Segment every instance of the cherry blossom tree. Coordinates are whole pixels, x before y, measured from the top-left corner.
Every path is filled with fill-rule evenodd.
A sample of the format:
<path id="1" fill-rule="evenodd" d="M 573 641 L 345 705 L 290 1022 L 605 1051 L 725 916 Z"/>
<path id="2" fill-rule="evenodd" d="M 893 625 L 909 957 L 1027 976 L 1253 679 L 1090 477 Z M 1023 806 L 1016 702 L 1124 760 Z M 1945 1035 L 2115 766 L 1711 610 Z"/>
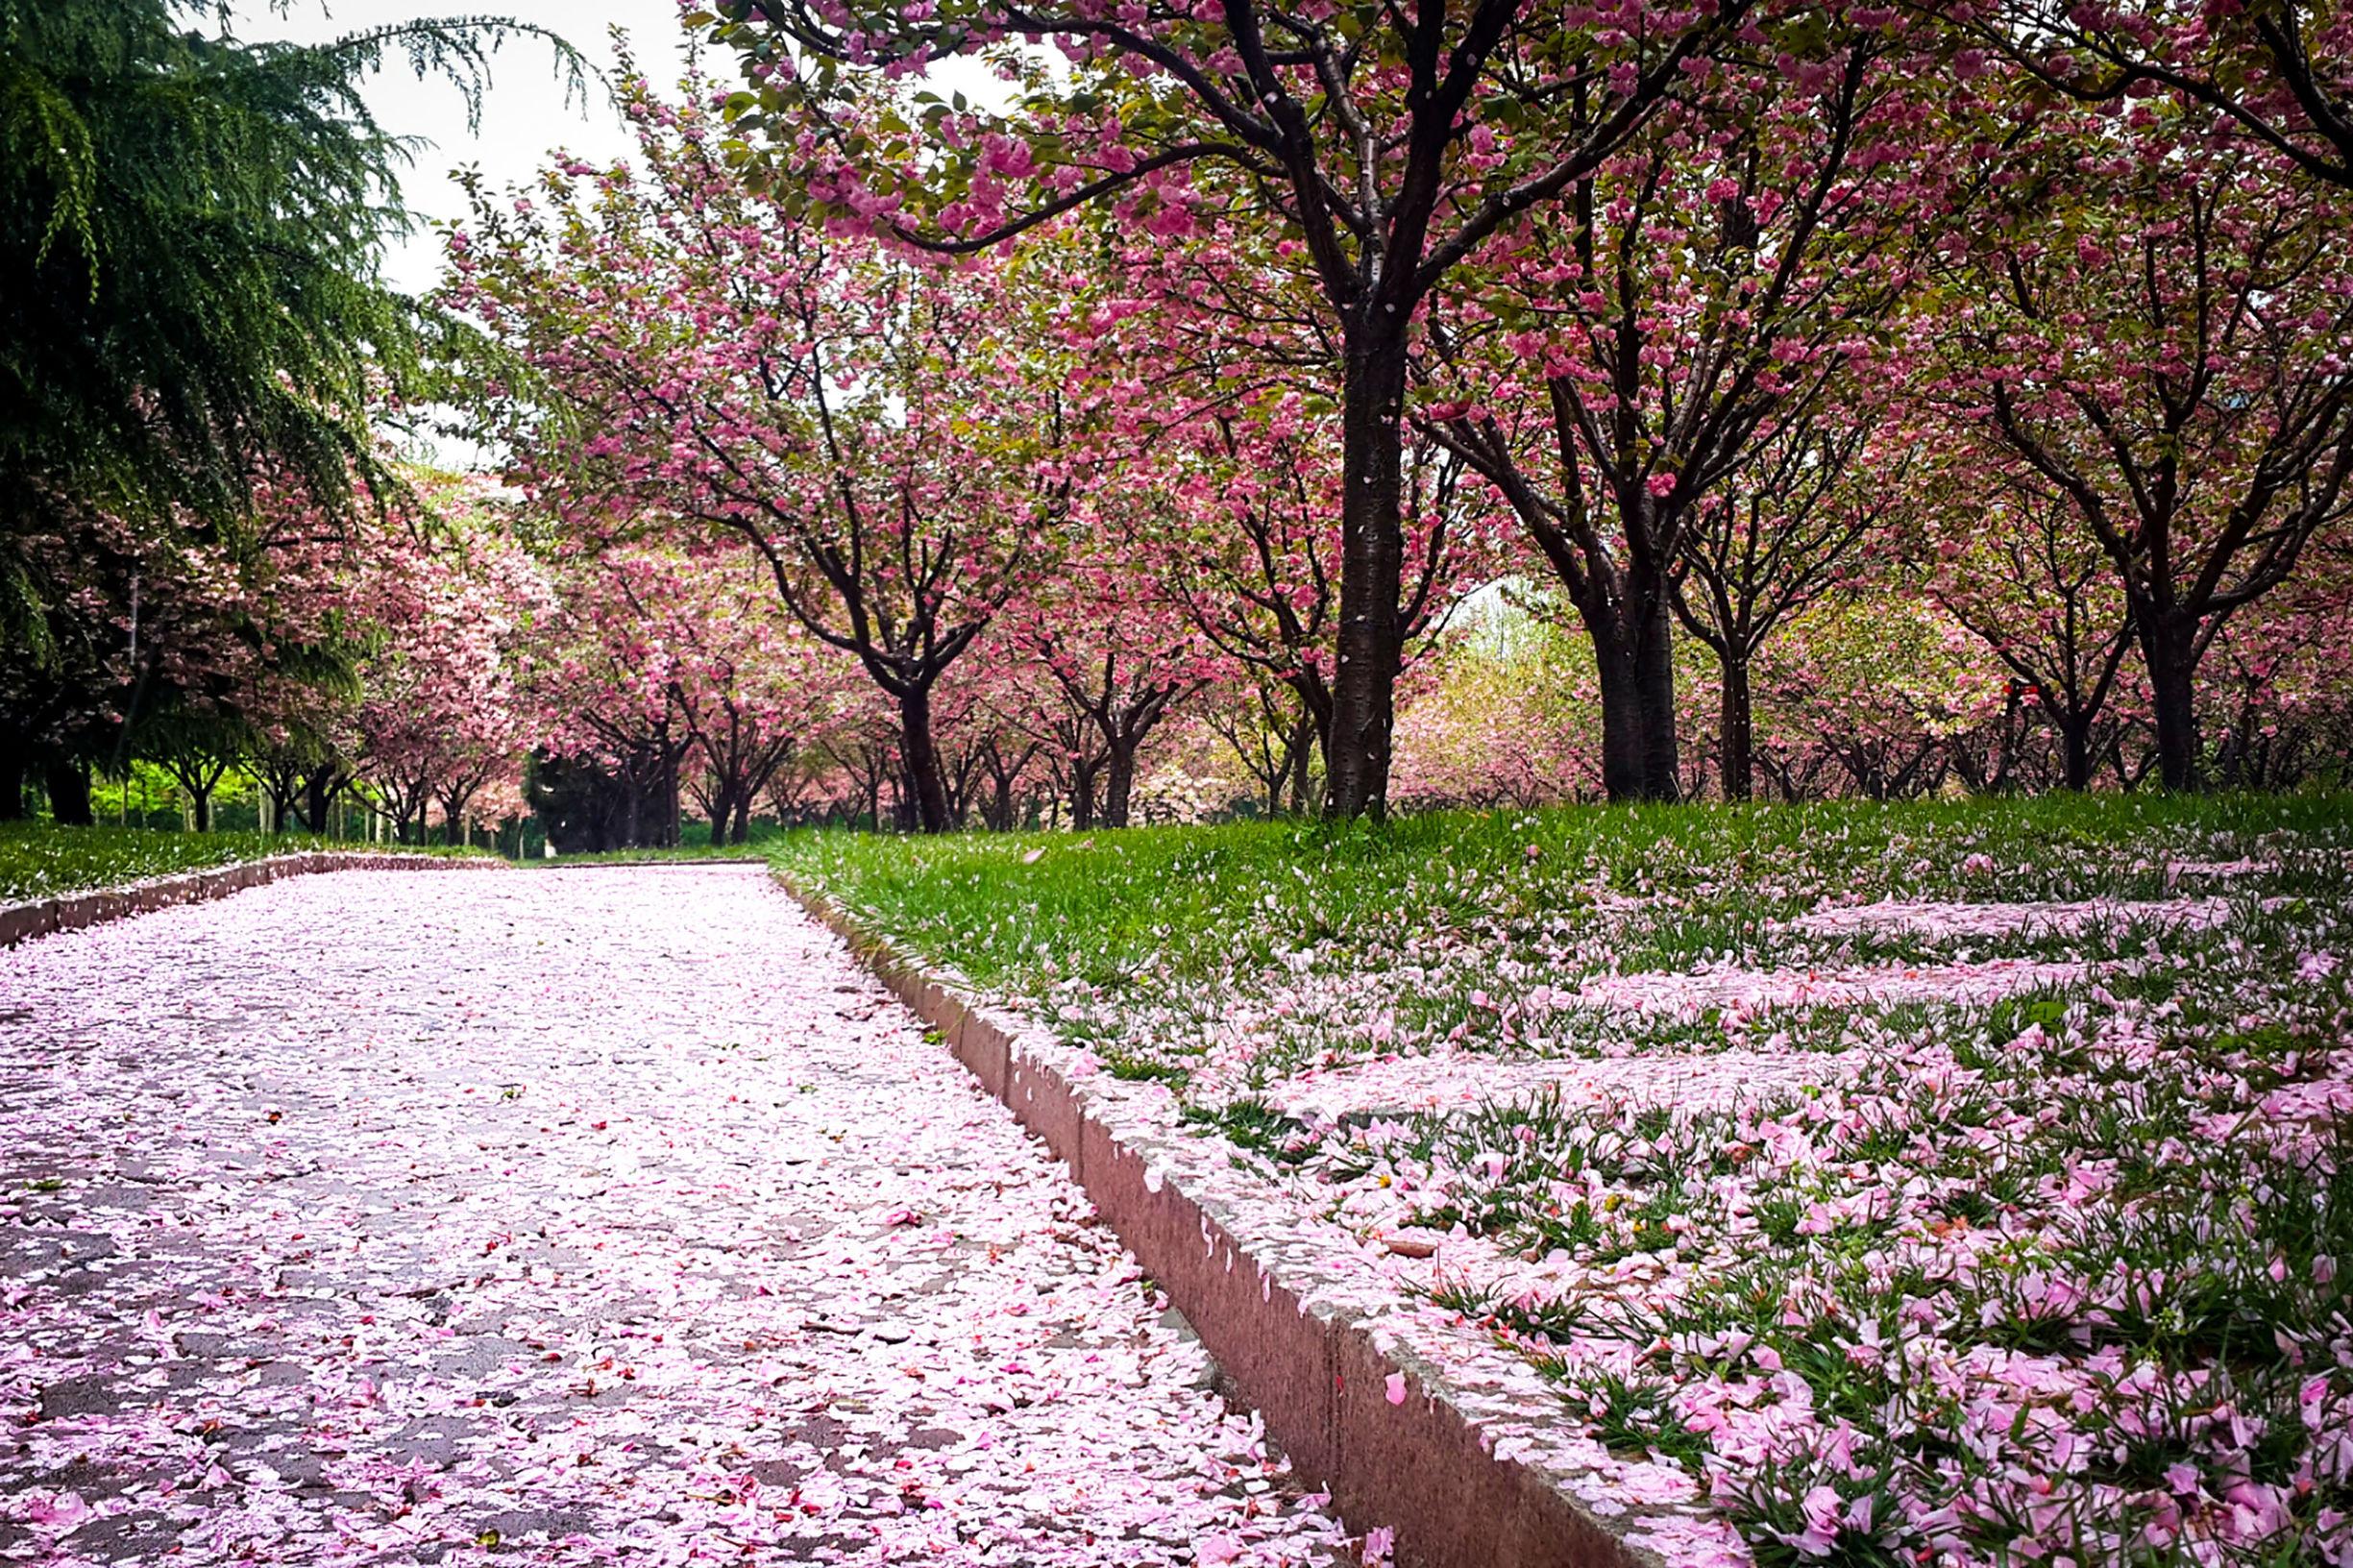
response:
<path id="1" fill-rule="evenodd" d="M 1023 791 L 1042 744 L 1003 726 L 991 726 L 975 744 L 975 757 L 993 790 L 982 809 L 984 825 L 996 832 L 1012 831 L 1022 819 Z"/>
<path id="2" fill-rule="evenodd" d="M 903 779 L 896 728 L 880 711 L 871 707 L 857 720 L 838 726 L 820 743 L 831 776 L 831 794 L 847 821 L 878 829 L 885 821 L 881 804 L 885 789 Z"/>
<path id="3" fill-rule="evenodd" d="M 668 527 L 692 540 L 730 535 L 758 552 L 785 606 L 818 640 L 853 657 L 895 706 L 914 805 L 926 832 L 952 825 L 932 715 L 934 688 L 1013 596 L 1058 554 L 1073 479 L 1061 453 L 1069 431 L 1060 375 L 1010 268 L 917 264 L 854 239 L 830 240 L 784 218 L 718 157 L 701 84 L 689 81 L 687 105 L 668 105 L 636 82 L 626 104 L 639 128 L 644 173 L 566 161 L 504 208 L 478 190 L 473 227 L 452 234 L 453 297 L 531 366 L 535 395 L 511 400 L 505 421 L 520 483 L 568 526 L 593 536 Z"/>
<path id="4" fill-rule="evenodd" d="M 556 608 L 545 572 L 508 536 L 499 511 L 476 485 L 454 493 L 444 492 L 438 519 L 397 523 L 383 534 L 360 593 L 376 647 L 359 671 L 365 696 L 356 719 L 360 776 L 380 794 L 403 837 L 423 839 L 438 807 L 447 843 L 458 843 L 469 832 L 468 808 L 487 790 L 518 787 L 525 758 L 542 734 L 543 719 L 532 698 L 531 668 L 539 636 Z"/>
<path id="5" fill-rule="evenodd" d="M 2353 546 L 2340 536 L 2318 540 L 2299 576 L 2223 628 L 2210 656 L 2219 666 L 2201 698 L 2202 723 L 2214 737 L 2214 776 L 2225 788 L 2289 790 L 2315 778 L 2341 785 L 2348 757 L 2353 757 L 2353 695 L 2343 677 L 2343 650 L 2353 644 Z"/>
<path id="6" fill-rule="evenodd" d="M 381 629 L 371 620 L 378 576 L 412 554 L 434 510 L 447 505 L 479 527 L 487 521 L 471 487 L 429 470 L 387 468 L 395 482 L 368 489 L 331 507 L 318 505 L 306 484 L 283 482 L 260 487 L 257 532 L 269 571 L 251 595 L 245 637 L 255 652 L 234 691 L 218 699 L 218 705 L 236 714 L 247 747 L 242 760 L 260 787 L 268 830 L 282 830 L 291 820 L 314 834 L 328 831 L 330 806 L 355 784 L 362 663 Z"/>
<path id="7" fill-rule="evenodd" d="M 236 703 L 272 685 L 281 649 L 296 656 L 307 636 L 316 636 L 317 585 L 309 557 L 266 543 L 261 523 L 245 538 L 203 540 L 97 508 L 59 503 L 39 527 L 17 537 L 18 564 L 40 575 L 44 592 L 28 609 L 27 634 L 0 641 L 0 818 L 22 815 L 27 776 L 38 778 L 61 823 L 86 825 L 91 766 L 120 766 L 137 747 L 151 756 L 184 746 L 221 753 L 232 766 L 247 736 Z M 269 637 L 257 620 L 282 595 L 281 641 Z"/>
<path id="8" fill-rule="evenodd" d="M 1265 677 L 1219 682 L 1196 711 L 1200 723 L 1220 740 L 1257 788 L 1260 808 L 1266 818 L 1306 811 L 1313 749 L 1311 721 L 1294 707 L 1285 687 Z"/>
<path id="9" fill-rule="evenodd" d="M 85 821 L 90 766 L 122 753 L 135 724 L 154 756 L 171 739 L 216 749 L 233 758 L 236 741 L 216 719 L 216 698 L 233 690 L 249 672 L 251 644 L 238 634 L 248 603 L 252 562 L 225 546 L 184 541 L 101 509 L 61 504 L 50 511 L 41 529 L 22 532 L 15 543 L 18 563 L 46 584 L 23 634 L 0 641 L 0 820 L 25 815 L 25 784 L 37 777 L 61 822 Z"/>
<path id="10" fill-rule="evenodd" d="M 1253 683 L 1263 680 L 1288 693 L 1287 751 L 1302 781 L 1315 758 L 1329 771 L 1336 702 L 1335 661 L 1345 541 L 1339 520 L 1343 452 L 1331 419 L 1316 417 L 1297 392 L 1278 390 L 1261 404 L 1205 410 L 1155 446 L 1140 478 L 1166 501 L 1130 527 L 1130 549 L 1149 562 L 1164 592 L 1213 649 Z M 1462 464 L 1432 440 L 1411 441 L 1403 465 L 1402 529 L 1410 567 L 1400 582 L 1401 672 L 1425 654 L 1463 595 L 1501 572 L 1506 551 L 1503 521 L 1488 497 L 1465 483 Z"/>
<path id="11" fill-rule="evenodd" d="M 991 733 L 1000 725 L 1019 738 L 1017 746 L 999 741 L 994 748 L 1001 759 L 1009 748 L 1029 755 L 1044 776 L 1050 796 L 1049 808 L 1076 831 L 1096 827 L 1104 776 L 1110 763 L 1109 739 L 1089 706 L 1088 673 L 1072 672 L 1077 688 L 1057 676 L 1051 664 L 1033 649 L 1026 655 L 1009 657 L 987 698 Z M 1105 680 L 1104 705 L 1108 707 L 1119 695 L 1114 680 Z M 988 755 L 975 745 L 974 759 L 977 766 Z"/>
<path id="12" fill-rule="evenodd" d="M 547 629 L 533 672 L 533 702 L 548 720 L 530 783 L 534 808 L 546 821 L 551 843 L 564 852 L 674 845 L 679 841 L 684 771 L 695 742 L 680 714 L 672 676 L 674 656 L 647 604 L 668 577 L 658 550 L 617 548 L 576 564 L 559 590 L 559 609 Z"/>
<path id="13" fill-rule="evenodd" d="M 657 779 L 675 772 L 710 824 L 713 844 L 748 842 L 752 812 L 773 777 L 823 730 L 846 701 L 846 659 L 812 640 L 778 605 L 761 562 L 732 550 L 697 557 L 674 549 L 638 545 L 601 550 L 573 564 L 561 585 L 565 648 L 548 697 L 573 716 L 557 724 L 578 742 L 575 754 L 593 753 L 627 772 L 641 754 L 652 755 Z"/>
<path id="14" fill-rule="evenodd" d="M 1298 8 L 1237 0 L 1213 8 L 1158 0 L 1116 9 L 984 0 L 873 0 L 857 7 L 791 0 L 732 0 L 691 15 L 743 54 L 748 88 L 731 107 L 740 127 L 770 133 L 817 207 L 941 249 L 975 251 L 1084 208 L 1174 242 L 1206 222 L 1222 226 L 1287 268 L 1317 309 L 1330 346 L 1323 389 L 1338 404 L 1342 435 L 1338 623 L 1328 808 L 1338 815 L 1379 814 L 1385 804 L 1395 681 L 1404 658 L 1405 499 L 1402 427 L 1412 340 L 1422 307 L 1483 245 L 1557 201 L 1636 130 L 1703 56 L 1746 22 L 1751 4 L 1565 6 L 1512 0 L 1427 5 L 1414 12 Z M 874 77 L 918 72 L 933 59 L 990 52 L 1016 37 L 1057 44 L 1068 66 L 1006 116 L 933 102 L 916 125 L 894 110 L 869 112 Z"/>
<path id="15" fill-rule="evenodd" d="M 313 833 L 327 832 L 331 805 L 355 782 L 356 717 L 361 694 L 357 673 L 359 649 L 330 647 L 308 649 L 272 672 L 274 677 L 241 703 L 249 743 L 242 761 L 256 779 L 266 808 L 262 823 L 265 830 L 282 831 L 292 824 Z"/>
<path id="16" fill-rule="evenodd" d="M 2075 524 L 2104 553 L 2120 587 L 2149 687 L 2161 780 L 2171 789 L 2193 788 L 2201 774 L 2194 683 L 2201 658 L 2229 619 L 2291 577 L 2310 542 L 2353 511 L 2353 278 L 2341 200 L 2283 200 L 2279 156 L 2248 142 L 2232 121 L 2177 102 L 2142 100 L 2120 127 L 2090 112 L 2052 112 L 2022 144 L 1986 152 L 1987 168 L 2008 199 L 1950 241 L 1950 295 L 1936 317 L 1947 374 L 1932 393 L 1991 435 L 2068 505 Z"/>
<path id="17" fill-rule="evenodd" d="M 1073 826 L 1128 826 L 1140 748 L 1176 708 L 1217 677 L 1221 661 L 1197 625 L 1159 580 L 1157 554 L 1133 551 L 1123 516 L 1149 500 L 1108 485 L 1090 502 L 1085 518 L 1094 544 L 1075 554 L 1054 580 L 1032 592 L 1006 624 L 1008 649 L 1042 672 L 1059 698 L 1047 728 L 1070 758 Z"/>
<path id="18" fill-rule="evenodd" d="M 1919 160 L 1924 115 L 1907 32 L 1875 14 L 1846 25 L 1819 55 L 1711 70 L 1688 102 L 1662 111 L 1624 147 L 1572 184 L 1567 202 L 1489 253 L 1489 285 L 1434 327 L 1447 384 L 1416 417 L 1478 467 L 1519 515 L 1593 640 L 1602 698 L 1604 772 L 1611 798 L 1672 798 L 1680 788 L 1671 625 L 1676 584 L 1692 521 L 1736 472 L 1759 433 L 1802 420 L 1872 355 L 1884 320 L 1908 290 L 1924 196 Z"/>
<path id="19" fill-rule="evenodd" d="M 2101 750 L 2100 731 L 2132 647 L 2131 624 L 2108 559 L 2078 524 L 2069 501 L 2034 470 L 1963 432 L 1949 435 L 1946 453 L 1912 503 L 1920 572 L 1938 603 L 1998 658 L 2059 738 L 2061 782 L 2071 791 L 2090 789 Z"/>
<path id="20" fill-rule="evenodd" d="M 1680 624 L 1717 659 L 1721 788 L 1725 799 L 1745 800 L 1753 795 L 1753 668 L 1766 643 L 1795 616 L 1843 584 L 1902 494 L 1908 466 L 1896 442 L 1878 440 L 1887 413 L 1883 400 L 1870 399 L 1851 385 L 1840 399 L 1811 404 L 1758 432 L 1742 463 L 1690 513 L 1682 534 L 1671 603 Z"/>
<path id="21" fill-rule="evenodd" d="M 200 825 L 209 826 L 211 792 L 231 769 L 247 762 L 282 778 L 278 799 L 305 796 L 307 821 L 324 818 L 320 800 L 340 783 L 331 753 L 347 738 L 357 648 L 349 616 L 378 517 L 397 498 L 397 478 L 375 490 L 350 476 L 352 494 L 323 505 L 309 482 L 282 472 L 250 479 L 251 512 L 236 529 L 208 536 L 191 522 L 164 530 L 90 508 L 56 508 L 45 532 L 18 540 L 50 587 L 63 591 L 36 636 L 0 647 L 0 809 L 21 812 L 25 764 L 36 760 L 57 821 L 86 825 L 91 768 L 121 773 L 135 759 L 159 763 L 181 778 Z"/>

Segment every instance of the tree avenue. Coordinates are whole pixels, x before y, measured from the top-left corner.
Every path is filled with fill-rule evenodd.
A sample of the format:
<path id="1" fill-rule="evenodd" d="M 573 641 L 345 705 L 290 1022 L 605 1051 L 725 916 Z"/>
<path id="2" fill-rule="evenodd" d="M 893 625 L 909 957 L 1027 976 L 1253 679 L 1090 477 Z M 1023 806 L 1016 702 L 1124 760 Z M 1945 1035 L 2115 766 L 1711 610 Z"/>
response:
<path id="1" fill-rule="evenodd" d="M 380 276 L 404 149 L 361 91 L 385 62 L 480 86 L 502 22 L 411 23 L 313 48 L 243 42 L 231 11 L 172 0 L 0 0 L 0 1077 L 10 1085 L 0 1556 L 229 1563 L 630 1552 L 963 1564 L 1633 1561 L 1688 1568 L 2353 1568 L 2353 34 L 2332 0 L 683 0 L 672 82 L 620 42 L 604 100 L 626 152 L 533 151 L 519 182 L 463 170 L 434 287 L 407 299 Z M 836 941 L 841 922 L 938 974 L 924 1006 L 988 999 L 1180 1199 L 1247 1211 L 1234 1248 L 1171 1271 L 1083 1219 L 1087 1196 L 974 1142 L 1010 1125 Z M 1339 1449 L 1228 1406 L 1157 1312 L 1232 1302 L 1233 1282 L 1369 1347 Z M 632 870 L 400 877 L 307 855 L 199 886 L 348 870 L 90 931 L 61 925 L 189 891 L 127 885 L 339 844 Z M 1518 1486 L 1507 1519 L 1455 1507 L 1454 1460 Z M 368 1258 L 313 1239 L 409 1214 Z M 1109 1496 L 1098 1458 L 1133 1437 L 1145 1467 Z M 260 1462 L 290 1445 L 332 1461 L 317 1485 Z M 1266 1438 L 1345 1469 L 1295 1486 Z"/>
<path id="2" fill-rule="evenodd" d="M 2030 193 L 2024 212 L 1989 203 L 1985 224 L 1951 240 L 1949 257 L 1965 271 L 1946 342 L 1950 379 L 1941 390 L 2068 507 L 2075 527 L 2103 551 L 2121 592 L 2149 689 L 2161 781 L 2190 789 L 2199 774 L 2194 686 L 2198 662 L 2230 619 L 2287 579 L 2315 537 L 2353 514 L 2353 268 L 2344 194 L 2317 189 L 2287 203 L 2263 172 L 2277 157 L 2246 142 L 2230 116 L 2191 106 L 2139 105 L 2127 114 L 2129 141 L 2114 147 L 2084 115 L 2057 114 L 2006 159 L 2013 189 Z"/>
<path id="3" fill-rule="evenodd" d="M 597 162 L 555 151 L 520 189 L 472 176 L 436 291 L 405 301 L 375 275 L 402 149 L 355 95 L 368 71 L 400 62 L 478 87 L 504 23 L 408 24 L 314 48 L 249 44 L 171 7 L 5 6 L 7 322 L 0 364 L 1 811 L 465 841 L 495 832 L 511 851 L 751 841 L 775 823 L 1109 827 L 1238 812 L 1362 818 L 1440 805 L 2302 784 L 2344 774 L 2353 698 L 2330 662 L 2353 574 L 2353 261 L 2341 168 L 2343 17 L 2325 4 L 2236 11 L 1927 3 L 1433 0 L 1415 7 L 936 0 L 734 0 L 679 18 L 729 71 L 657 84 L 625 51 L 611 94 L 635 151 Z M 437 474 L 403 442 L 429 424 L 472 437 L 484 473 Z"/>
<path id="4" fill-rule="evenodd" d="M 1063 375 L 1037 336 L 1012 336 L 1032 308 L 1023 278 L 1004 263 L 940 264 L 776 223 L 713 152 L 711 127 L 699 105 L 672 106 L 637 83 L 626 89 L 625 109 L 640 129 L 646 174 L 568 163 L 551 172 L 537 196 L 502 205 L 480 191 L 474 227 L 453 237 L 452 300 L 520 355 L 564 410 L 560 419 L 514 428 L 515 468 L 534 498 L 572 529 L 629 533 L 664 517 L 740 536 L 767 564 L 783 603 L 813 637 L 852 656 L 897 709 L 907 774 L 926 832 L 951 826 L 932 715 L 937 685 L 1017 592 L 1053 567 L 1067 518 L 1074 436 Z"/>
<path id="5" fill-rule="evenodd" d="M 1090 205 L 1172 239 L 1203 224 L 1238 226 L 1302 271 L 1327 314 L 1326 388 L 1342 409 L 1341 560 L 1327 803 L 1336 815 L 1380 814 L 1385 806 L 1396 681 L 1403 651 L 1402 436 L 1415 321 L 1427 302 L 1483 245 L 1557 201 L 1645 123 L 1687 71 L 1744 23 L 1748 6 L 1559 6 L 1503 0 L 1402 11 L 1254 5 L 1033 8 L 989 0 L 849 7 L 748 0 L 722 9 L 718 36 L 743 52 L 750 89 L 728 106 L 738 127 L 775 130 L 810 202 L 928 248 L 979 251 Z M 854 89 L 869 78 L 1016 37 L 1051 40 L 1070 80 L 1029 101 L 1025 124 L 937 103 L 917 128 L 895 112 L 875 113 Z"/>

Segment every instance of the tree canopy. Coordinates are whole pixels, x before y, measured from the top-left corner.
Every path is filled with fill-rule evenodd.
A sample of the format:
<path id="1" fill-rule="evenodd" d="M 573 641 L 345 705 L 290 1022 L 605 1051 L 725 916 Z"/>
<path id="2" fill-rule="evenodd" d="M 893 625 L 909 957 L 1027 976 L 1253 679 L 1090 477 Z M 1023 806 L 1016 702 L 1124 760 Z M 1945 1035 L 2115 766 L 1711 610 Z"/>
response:
<path id="1" fill-rule="evenodd" d="M 331 520 L 363 502 L 386 478 L 371 445 L 371 412 L 416 392 L 433 320 L 380 278 L 382 244 L 408 224 L 396 179 L 411 149 L 374 119 L 359 89 L 370 73 L 392 61 L 454 81 L 476 104 L 498 46 L 538 29 L 488 17 L 412 22 L 313 44 L 246 42 L 177 0 L 0 0 L 0 620 L 8 650 L 0 679 L 22 740 L 72 749 L 104 725 L 108 697 L 137 686 L 131 656 L 134 584 L 159 550 L 221 549 L 234 561 L 258 547 L 257 493 L 266 486 L 300 485 Z M 579 58 L 550 38 L 577 80 Z"/>

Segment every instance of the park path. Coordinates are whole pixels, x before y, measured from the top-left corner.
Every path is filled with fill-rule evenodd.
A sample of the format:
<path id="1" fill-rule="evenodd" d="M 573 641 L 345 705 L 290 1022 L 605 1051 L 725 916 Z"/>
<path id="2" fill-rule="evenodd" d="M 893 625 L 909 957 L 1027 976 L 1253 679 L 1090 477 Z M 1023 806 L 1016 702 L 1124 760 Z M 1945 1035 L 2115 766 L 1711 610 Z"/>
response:
<path id="1" fill-rule="evenodd" d="M 446 1561 L 1166 1564 L 1345 1561 L 1339 1531 L 1206 1387 L 1206 1361 L 1058 1165 L 822 931 L 754 870 L 681 868 L 315 875 L 0 952 L 0 1561 L 391 1563 Z"/>

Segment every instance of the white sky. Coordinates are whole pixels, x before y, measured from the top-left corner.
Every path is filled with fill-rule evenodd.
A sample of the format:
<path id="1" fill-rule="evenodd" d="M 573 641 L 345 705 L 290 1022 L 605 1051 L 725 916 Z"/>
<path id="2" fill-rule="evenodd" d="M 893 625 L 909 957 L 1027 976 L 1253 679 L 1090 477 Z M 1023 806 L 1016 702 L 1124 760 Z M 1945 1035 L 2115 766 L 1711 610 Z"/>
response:
<path id="1" fill-rule="evenodd" d="M 421 226 L 386 257 L 387 281 L 400 289 L 421 293 L 433 285 L 440 269 L 440 242 L 423 221 L 463 216 L 466 199 L 450 175 L 459 166 L 478 165 L 494 187 L 528 181 L 558 146 L 598 162 L 630 153 L 634 142 L 599 86 L 568 107 L 551 50 L 535 40 L 515 39 L 496 56 L 478 135 L 467 131 L 463 97 L 440 79 L 418 80 L 404 61 L 390 61 L 366 87 L 369 105 L 387 133 L 417 138 L 414 161 L 403 180 L 403 195 Z M 611 28 L 625 29 L 643 68 L 659 84 L 674 81 L 683 68 L 687 41 L 674 0 L 465 0 L 439 8 L 425 0 L 295 0 L 282 16 L 261 0 L 236 0 L 234 30 L 245 38 L 324 39 L 418 17 L 488 12 L 544 26 L 565 37 L 602 69 L 614 63 Z M 733 61 L 714 59 L 710 66 L 733 79 Z"/>
<path id="2" fill-rule="evenodd" d="M 467 130 L 463 96 L 439 78 L 419 81 L 404 60 L 391 59 L 367 86 L 366 97 L 380 125 L 390 134 L 417 138 L 414 162 L 402 181 L 404 199 L 420 224 L 386 258 L 386 279 L 395 288 L 421 293 L 437 282 L 441 245 L 427 221 L 463 217 L 467 204 L 451 172 L 460 166 L 478 166 L 492 188 L 527 183 L 558 147 L 600 164 L 632 153 L 635 142 L 599 86 L 569 105 L 551 50 L 536 40 L 513 39 L 496 56 L 477 135 Z M 679 25 L 676 0 L 282 0 L 283 14 L 268 0 L 233 0 L 233 29 L 243 37 L 322 40 L 424 16 L 492 14 L 539 25 L 564 37 L 602 70 L 614 65 L 613 28 L 624 30 L 642 69 L 665 90 L 683 73 L 691 38 Z M 962 89 L 985 103 L 1003 92 L 977 63 L 956 60 L 934 68 L 940 90 Z M 738 81 L 735 59 L 714 52 L 705 68 L 722 83 Z"/>
<path id="3" fill-rule="evenodd" d="M 398 290 L 421 294 L 435 286 L 441 268 L 441 241 L 430 223 L 463 217 L 468 203 L 452 171 L 478 166 L 492 189 L 529 182 L 558 148 L 599 164 L 633 154 L 635 140 L 599 85 L 570 102 L 552 52 L 543 41 L 513 38 L 495 56 L 477 132 L 468 131 L 463 94 L 439 77 L 420 81 L 396 51 L 364 88 L 368 104 L 384 132 L 414 139 L 414 159 L 401 180 L 403 196 L 418 226 L 385 256 L 385 280 Z M 493 14 L 541 26 L 566 38 L 600 69 L 609 71 L 615 62 L 613 29 L 624 31 L 641 69 L 666 90 L 683 74 L 692 38 L 679 25 L 676 0 L 232 0 L 233 30 L 243 38 L 319 41 L 425 16 Z M 957 61 L 934 68 L 940 89 L 958 88 L 986 102 L 1003 92 L 976 62 Z M 447 436 L 424 440 L 415 455 L 445 466 L 478 467 L 488 454 Z M 720 82 L 738 81 L 734 58 L 713 52 L 704 66 Z"/>

